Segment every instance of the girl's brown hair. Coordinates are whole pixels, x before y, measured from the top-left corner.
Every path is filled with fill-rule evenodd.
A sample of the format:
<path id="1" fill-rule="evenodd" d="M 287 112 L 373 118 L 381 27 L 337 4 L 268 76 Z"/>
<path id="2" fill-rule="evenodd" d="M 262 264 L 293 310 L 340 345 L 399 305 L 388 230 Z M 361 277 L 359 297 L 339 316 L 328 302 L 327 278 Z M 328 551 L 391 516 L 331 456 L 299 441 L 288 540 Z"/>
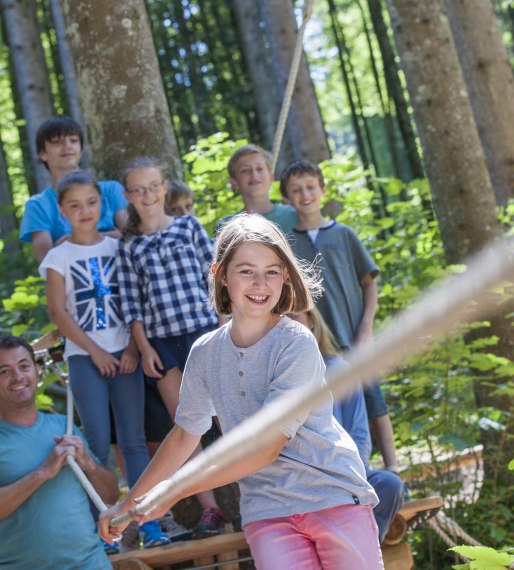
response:
<path id="1" fill-rule="evenodd" d="M 290 312 L 303 312 L 313 307 L 313 297 L 317 297 L 322 291 L 319 273 L 314 267 L 299 260 L 294 254 L 284 235 L 277 226 L 258 214 L 247 214 L 243 213 L 235 216 L 223 225 L 217 236 L 215 246 L 213 271 L 210 276 L 210 292 L 211 300 L 218 314 L 231 314 L 231 302 L 228 292 L 227 287 L 222 284 L 228 265 L 238 247 L 249 242 L 260 243 L 272 249 L 282 262 L 289 278 L 284 282 L 279 301 L 273 309 L 273 313 L 282 314 Z"/>
<path id="2" fill-rule="evenodd" d="M 165 165 L 157 159 L 152 157 L 137 157 L 127 163 L 121 171 L 120 178 L 125 189 L 126 192 L 127 188 L 127 179 L 132 172 L 139 169 L 154 168 L 160 171 L 164 180 L 167 181 L 167 170 Z M 127 206 L 127 219 L 121 231 L 123 236 L 126 240 L 133 235 L 141 235 L 140 226 L 141 220 L 135 208 L 131 202 Z"/>
<path id="3" fill-rule="evenodd" d="M 101 190 L 94 176 L 86 171 L 71 171 L 61 178 L 56 188 L 58 204 L 61 205 L 67 192 L 75 185 L 93 187 L 101 197 Z"/>

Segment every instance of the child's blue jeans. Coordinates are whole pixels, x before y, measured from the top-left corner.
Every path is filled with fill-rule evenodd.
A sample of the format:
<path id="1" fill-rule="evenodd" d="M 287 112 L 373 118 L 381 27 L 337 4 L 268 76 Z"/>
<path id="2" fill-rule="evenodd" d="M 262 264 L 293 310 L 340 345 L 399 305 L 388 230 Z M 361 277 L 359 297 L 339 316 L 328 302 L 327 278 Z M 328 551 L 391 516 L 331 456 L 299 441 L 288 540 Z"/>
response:
<path id="1" fill-rule="evenodd" d="M 69 379 L 74 397 L 77 410 L 83 427 L 84 435 L 92 452 L 103 465 L 107 465 L 111 440 L 111 431 L 109 409 L 111 405 L 115 421 L 117 441 L 125 461 L 127 480 L 129 487 L 134 484 L 147 466 L 149 459 L 144 432 L 144 380 L 140 364 L 133 374 L 118 374 L 110 379 L 101 375 L 90 356 L 74 355 L 68 358 Z M 121 351 L 112 354 L 119 359 L 121 355 Z"/>

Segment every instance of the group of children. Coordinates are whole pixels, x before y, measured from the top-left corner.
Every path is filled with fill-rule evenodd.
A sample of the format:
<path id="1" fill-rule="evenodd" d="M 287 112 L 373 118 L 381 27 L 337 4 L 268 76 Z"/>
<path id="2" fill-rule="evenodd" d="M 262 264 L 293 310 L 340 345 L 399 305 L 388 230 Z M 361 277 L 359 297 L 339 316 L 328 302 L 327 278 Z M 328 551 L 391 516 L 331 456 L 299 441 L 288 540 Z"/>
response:
<path id="1" fill-rule="evenodd" d="M 111 545 L 120 530 L 108 526 L 112 516 L 132 510 L 136 499 L 177 469 L 199 449 L 200 439 L 215 418 L 224 433 L 289 390 L 307 383 L 322 383 L 331 356 L 358 343 L 369 343 L 378 296 L 374 278 L 379 271 L 354 233 L 348 227 L 323 219 L 319 205 L 326 188 L 319 168 L 303 160 L 288 165 L 280 179 L 284 204 L 272 204 L 268 194 L 273 179 L 268 152 L 251 144 L 237 150 L 229 161 L 230 185 L 243 196 L 244 211 L 221 221 L 216 230 L 214 250 L 210 238 L 194 215 L 193 194 L 183 183 L 168 182 L 165 166 L 150 158 L 138 158 L 127 165 L 122 173 L 123 195 L 110 207 L 111 224 L 98 225 L 106 211 L 107 192 L 88 173 L 77 171 L 82 143 L 80 127 L 70 119 L 56 118 L 41 133 L 40 157 L 49 166 L 55 189 L 46 189 L 48 206 L 40 206 L 42 212 L 54 211 L 61 225 L 57 233 L 34 221 L 37 198 L 28 202 L 21 237 L 32 239 L 42 274 L 46 277 L 50 317 L 66 338 L 66 352 L 72 389 L 88 445 L 102 463 L 106 463 L 111 441 L 111 413 L 130 491 L 124 500 L 99 516 L 99 533 Z M 282 426 L 271 445 L 216 474 L 209 475 L 147 517 L 138 517 L 146 547 L 168 542 L 156 519 L 182 498 L 196 493 L 204 510 L 196 535 L 218 531 L 224 523 L 211 489 L 230 482 L 239 481 L 243 529 L 258 568 L 383 568 L 375 517 L 382 537 L 401 502 L 402 486 L 399 477 L 386 472 L 388 494 L 396 496 L 383 520 L 371 509 L 378 502 L 366 464 L 370 446 L 362 452 L 332 415 L 340 409 L 330 402 Z M 312 315 L 314 300 L 336 339 L 326 354 L 309 330 L 315 328 Z M 160 414 L 147 403 L 160 401 L 175 424 L 171 432 L 149 436 L 149 423 Z M 150 463 L 146 441 L 160 446 Z M 312 263 L 315 259 L 323 278 L 323 294 Z M 118 229 L 123 234 L 115 239 L 108 234 Z M 362 394 L 358 392 L 358 405 L 362 418 Z M 305 326 L 294 321 L 310 316 Z M 338 418 L 345 427 L 345 412 Z"/>

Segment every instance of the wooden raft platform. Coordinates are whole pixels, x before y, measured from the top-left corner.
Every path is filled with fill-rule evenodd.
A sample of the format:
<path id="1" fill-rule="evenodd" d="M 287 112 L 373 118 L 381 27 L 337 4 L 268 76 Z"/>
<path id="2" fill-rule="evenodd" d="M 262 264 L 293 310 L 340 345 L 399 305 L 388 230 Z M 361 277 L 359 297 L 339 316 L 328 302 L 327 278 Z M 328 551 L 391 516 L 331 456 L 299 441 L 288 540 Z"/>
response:
<path id="1" fill-rule="evenodd" d="M 151 570 L 165 568 L 171 569 L 178 563 L 189 562 L 191 566 L 207 566 L 214 563 L 219 570 L 240 570 L 238 558 L 250 556 L 247 543 L 242 532 L 231 532 L 209 538 L 175 543 L 169 545 L 143 550 L 135 550 L 113 555 L 109 557 L 114 570 Z M 412 555 L 409 545 L 402 540 L 409 526 L 418 518 L 421 523 L 443 506 L 442 497 L 430 497 L 423 499 L 417 500 L 406 503 L 391 526 L 390 533 L 382 545 L 382 552 L 384 560 L 385 570 L 411 570 L 414 564 Z M 391 541 L 386 545 L 388 537 Z"/>

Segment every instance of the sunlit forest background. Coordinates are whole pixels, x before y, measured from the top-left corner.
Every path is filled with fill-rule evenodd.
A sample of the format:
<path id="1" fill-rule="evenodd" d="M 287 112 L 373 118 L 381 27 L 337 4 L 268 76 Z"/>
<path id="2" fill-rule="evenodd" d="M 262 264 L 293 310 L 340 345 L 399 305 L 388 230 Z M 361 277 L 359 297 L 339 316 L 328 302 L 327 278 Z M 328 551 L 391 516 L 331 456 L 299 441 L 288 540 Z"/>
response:
<path id="1" fill-rule="evenodd" d="M 292 159 L 304 157 L 320 164 L 327 180 L 326 214 L 354 228 L 380 267 L 378 329 L 444 275 L 462 270 L 468 258 L 491 241 L 512 233 L 514 184 L 514 93 L 513 64 L 514 2 L 503 0 L 315 0 L 303 40 L 303 52 L 275 175 Z M 241 199 L 229 188 L 226 164 L 234 149 L 248 141 L 272 149 L 304 3 L 290 0 L 126 0 L 122 2 L 91 0 L 0 0 L 0 291 L 3 301 L 0 329 L 35 338 L 50 329 L 43 287 L 30 245 L 19 242 L 18 230 L 26 199 L 49 185 L 48 174 L 38 159 L 33 139 L 40 123 L 53 114 L 69 114 L 86 127 L 87 140 L 82 167 L 94 170 L 100 178 L 117 178 L 124 162 L 137 155 L 150 154 L 166 160 L 174 177 L 183 178 L 195 190 L 197 215 L 211 234 L 217 219 L 242 207 Z M 446 512 L 481 543 L 499 549 L 513 546 L 513 377 L 512 302 L 508 287 L 499 290 L 497 311 L 486 320 L 463 328 L 420 356 L 416 355 L 384 381 L 405 481 L 413 498 L 439 494 L 444 497 Z M 426 524 L 407 535 L 419 569 L 449 568 L 457 559 Z M 50 407 L 56 404 L 48 394 L 40 403 Z M 275 183 L 271 199 L 281 200 Z M 43 388 L 56 380 L 50 373 Z"/>

